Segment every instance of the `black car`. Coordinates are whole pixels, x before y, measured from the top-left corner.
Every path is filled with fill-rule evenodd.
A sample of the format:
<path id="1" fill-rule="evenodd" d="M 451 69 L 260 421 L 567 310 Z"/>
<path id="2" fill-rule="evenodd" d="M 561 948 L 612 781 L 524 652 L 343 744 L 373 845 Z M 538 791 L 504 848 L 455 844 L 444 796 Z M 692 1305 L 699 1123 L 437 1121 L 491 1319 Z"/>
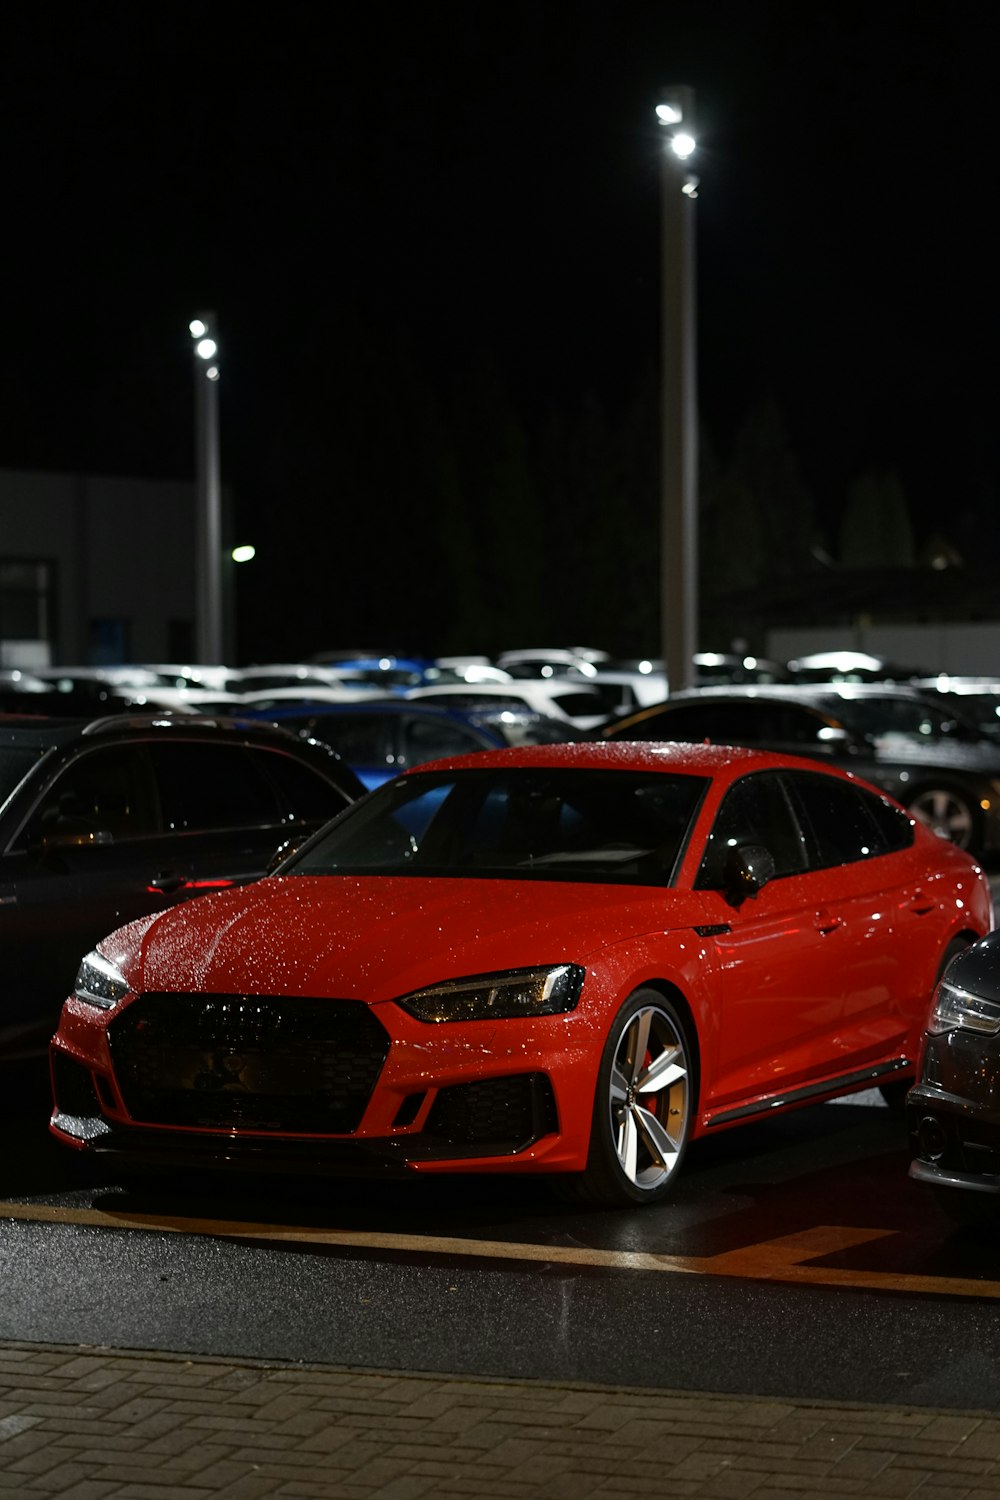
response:
<path id="1" fill-rule="evenodd" d="M 996 930 L 955 956 L 938 984 L 919 1055 L 916 1082 L 907 1097 L 907 1117 L 911 1146 L 910 1177 L 935 1189 L 939 1200 L 959 1221 L 1000 1214 L 1000 930 Z"/>
<path id="2" fill-rule="evenodd" d="M 743 745 L 808 756 L 846 767 L 887 792 L 942 836 L 977 855 L 1000 851 L 1000 748 L 940 694 L 892 684 L 836 684 L 818 688 L 783 686 L 691 689 L 606 726 L 601 735 L 612 740 L 649 739 L 705 741 Z"/>
<path id="3" fill-rule="evenodd" d="M 3 956 L 3 988 L 0 1003 L 0 1059 L 39 1053 L 46 1047 L 82 956 L 100 937 L 130 919 L 165 908 L 205 890 L 244 883 L 262 875 L 279 846 L 324 824 L 365 792 L 363 785 L 333 750 L 270 726 L 196 717 L 118 716 L 87 721 L 0 716 L 0 950 Z"/>

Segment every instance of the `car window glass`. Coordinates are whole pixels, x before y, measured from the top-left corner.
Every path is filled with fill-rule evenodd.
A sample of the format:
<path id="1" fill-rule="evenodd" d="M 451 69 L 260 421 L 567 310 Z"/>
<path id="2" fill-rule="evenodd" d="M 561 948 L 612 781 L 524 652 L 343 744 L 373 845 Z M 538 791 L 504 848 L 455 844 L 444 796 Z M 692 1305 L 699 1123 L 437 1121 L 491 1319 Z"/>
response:
<path id="1" fill-rule="evenodd" d="M 396 874 L 452 873 L 486 878 L 509 877 L 627 883 L 662 884 L 669 882 L 706 784 L 702 777 L 586 772 L 521 768 L 513 770 L 466 771 L 456 777 L 419 773 L 397 780 L 354 806 L 322 840 L 306 849 L 292 868 L 295 874 L 377 872 Z"/>
<path id="2" fill-rule="evenodd" d="M 349 764 L 377 764 L 386 760 L 388 752 L 386 721 L 378 714 L 336 714 L 316 714 L 309 722 L 314 735 L 337 750 Z"/>
<path id="3" fill-rule="evenodd" d="M 908 814 L 885 798 L 869 792 L 863 789 L 859 789 L 862 800 L 877 827 L 885 852 L 896 851 L 911 846 L 914 840 L 913 822 Z"/>
<path id="4" fill-rule="evenodd" d="M 721 705 L 697 703 L 678 707 L 644 716 L 638 723 L 625 727 L 610 737 L 615 738 L 639 739 L 690 740 L 697 742 L 709 738 L 717 738 L 722 721 L 718 711 Z"/>
<path id="5" fill-rule="evenodd" d="M 0 806 L 20 783 L 43 753 L 42 749 L 13 746 L 0 747 Z"/>
<path id="6" fill-rule="evenodd" d="M 144 745 L 98 747 L 81 754 L 59 775 L 43 798 L 18 842 L 20 846 L 48 839 L 81 839 L 100 833 L 119 839 L 149 836 L 159 831 L 160 825 L 154 786 Z"/>
<path id="7" fill-rule="evenodd" d="M 190 831 L 275 824 L 281 822 L 281 810 L 272 786 L 257 768 L 242 746 L 206 743 L 161 743 L 149 747 L 160 796 L 164 825 L 169 831 Z"/>
<path id="8" fill-rule="evenodd" d="M 770 703 L 764 724 L 763 737 L 786 744 L 800 744 L 814 747 L 826 741 L 842 736 L 843 726 L 836 718 L 818 712 L 808 706 L 789 703 Z"/>
<path id="9" fill-rule="evenodd" d="M 814 843 L 812 863 L 824 867 L 864 860 L 885 851 L 884 837 L 870 812 L 861 789 L 850 782 L 828 777 L 800 773 L 790 775 L 789 780 L 798 804 L 802 809 Z"/>
<path id="10" fill-rule="evenodd" d="M 296 819 L 310 820 L 331 817 L 351 800 L 338 790 L 317 771 L 288 754 L 275 750 L 248 748 L 247 753 L 268 778 L 276 783 L 287 815 Z"/>
<path id="11" fill-rule="evenodd" d="M 564 713 L 571 717 L 576 717 L 600 715 L 602 708 L 600 699 L 596 693 L 567 691 L 552 693 L 552 702 Z"/>
<path id="12" fill-rule="evenodd" d="M 726 862 L 732 849 L 753 845 L 763 845 L 773 856 L 777 877 L 799 872 L 806 868 L 807 858 L 800 828 L 793 812 L 779 775 L 771 771 L 745 776 L 729 790 L 722 802 L 711 831 L 695 884 L 699 888 L 720 888 L 725 882 Z"/>
<path id="13" fill-rule="evenodd" d="M 436 758 L 482 750 L 485 746 L 483 741 L 471 730 L 462 725 L 444 720 L 431 720 L 408 716 L 402 723 L 401 747 L 401 765 L 406 766 L 419 765 Z"/>

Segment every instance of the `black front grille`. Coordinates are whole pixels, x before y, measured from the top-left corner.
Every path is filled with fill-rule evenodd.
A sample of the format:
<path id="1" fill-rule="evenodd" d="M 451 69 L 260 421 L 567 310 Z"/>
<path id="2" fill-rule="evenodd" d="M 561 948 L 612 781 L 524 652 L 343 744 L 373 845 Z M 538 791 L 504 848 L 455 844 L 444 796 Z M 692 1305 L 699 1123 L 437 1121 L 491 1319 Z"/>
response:
<path id="1" fill-rule="evenodd" d="M 292 997 L 150 993 L 138 997 L 109 1028 L 109 1041 L 119 1088 L 130 1118 L 139 1122 L 207 1128 L 345 1135 L 357 1129 L 388 1052 L 388 1035 L 363 1002 Z"/>
<path id="2" fill-rule="evenodd" d="M 533 1073 L 477 1081 L 441 1089 L 428 1116 L 424 1134 L 458 1145 L 471 1144 L 518 1151 L 558 1128 L 555 1103 L 550 1081 L 545 1074 Z"/>

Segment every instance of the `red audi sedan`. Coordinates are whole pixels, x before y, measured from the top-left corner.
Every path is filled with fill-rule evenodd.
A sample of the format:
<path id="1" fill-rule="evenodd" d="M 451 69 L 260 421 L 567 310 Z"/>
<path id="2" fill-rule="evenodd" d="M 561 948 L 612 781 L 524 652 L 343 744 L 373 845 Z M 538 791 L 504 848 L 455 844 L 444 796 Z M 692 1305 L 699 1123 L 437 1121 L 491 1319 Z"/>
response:
<path id="1" fill-rule="evenodd" d="M 467 755 L 408 772 L 357 802 L 253 886 L 206 896 L 118 929 L 84 958 L 51 1046 L 55 1137 L 116 1172 L 159 1167 L 319 1173 L 561 1173 L 596 1205 L 656 1203 L 670 1191 L 690 1141 L 773 1113 L 873 1086 L 901 1099 L 911 1079 L 922 1027 L 938 976 L 954 953 L 992 928 L 988 880 L 973 859 L 911 818 L 887 796 L 848 774 L 790 757 L 722 746 L 640 743 L 561 744 Z"/>

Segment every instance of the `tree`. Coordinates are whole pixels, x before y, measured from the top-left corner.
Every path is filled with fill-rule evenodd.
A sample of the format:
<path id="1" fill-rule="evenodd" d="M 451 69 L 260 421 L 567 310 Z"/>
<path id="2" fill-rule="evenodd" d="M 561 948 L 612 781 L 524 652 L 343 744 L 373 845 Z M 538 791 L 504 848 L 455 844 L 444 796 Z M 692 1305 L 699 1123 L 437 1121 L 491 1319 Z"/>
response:
<path id="1" fill-rule="evenodd" d="M 849 487 L 839 535 L 839 560 L 844 568 L 912 567 L 915 560 L 914 536 L 905 494 L 896 472 L 880 473 L 869 471 L 856 478 Z"/>
<path id="2" fill-rule="evenodd" d="M 812 566 L 817 536 L 814 502 L 800 474 L 798 463 L 791 449 L 783 417 L 775 400 L 768 396 L 751 410 L 744 422 L 736 440 L 732 477 L 733 482 L 754 498 L 759 517 L 760 539 L 765 561 L 765 573 L 779 579 L 789 578 Z"/>

